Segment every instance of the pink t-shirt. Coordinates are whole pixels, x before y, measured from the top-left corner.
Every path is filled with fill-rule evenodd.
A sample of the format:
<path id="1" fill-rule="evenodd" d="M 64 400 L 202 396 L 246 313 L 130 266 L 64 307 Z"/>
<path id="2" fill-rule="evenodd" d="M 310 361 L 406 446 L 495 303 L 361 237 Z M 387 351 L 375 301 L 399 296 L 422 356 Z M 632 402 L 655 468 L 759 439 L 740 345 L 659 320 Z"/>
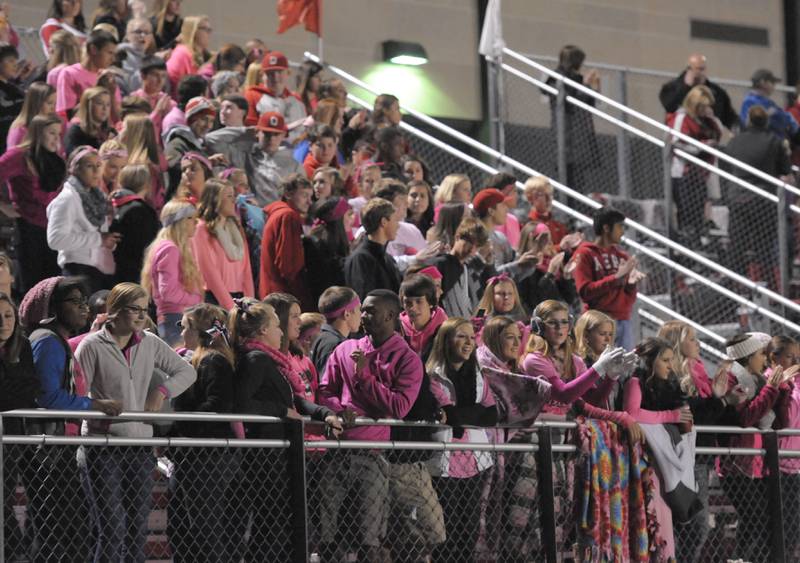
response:
<path id="1" fill-rule="evenodd" d="M 81 95 L 87 89 L 96 86 L 99 75 L 99 73 L 86 69 L 80 62 L 62 69 L 58 76 L 56 90 L 57 88 L 56 113 L 64 114 L 78 105 Z M 118 102 L 121 102 L 121 95 L 119 89 L 115 89 L 115 97 Z"/>
<path id="2" fill-rule="evenodd" d="M 177 93 L 177 87 L 180 80 L 184 75 L 197 74 L 198 68 L 194 62 L 193 55 L 190 49 L 184 45 L 178 44 L 173 50 L 167 62 L 167 72 L 172 88 L 173 93 Z"/>
<path id="3" fill-rule="evenodd" d="M 518 219 L 513 214 L 508 212 L 505 224 L 494 228 L 495 230 L 500 232 L 505 235 L 509 243 L 514 250 L 518 249 L 520 238 L 520 227 Z"/>

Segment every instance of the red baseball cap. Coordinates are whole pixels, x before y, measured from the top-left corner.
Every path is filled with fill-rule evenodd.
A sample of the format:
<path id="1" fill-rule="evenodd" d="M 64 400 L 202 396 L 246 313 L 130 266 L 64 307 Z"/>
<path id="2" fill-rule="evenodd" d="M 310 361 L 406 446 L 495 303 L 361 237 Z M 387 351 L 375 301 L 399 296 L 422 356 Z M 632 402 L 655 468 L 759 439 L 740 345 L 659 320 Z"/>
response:
<path id="1" fill-rule="evenodd" d="M 494 188 L 488 188 L 480 191 L 478 193 L 473 200 L 473 209 L 479 213 L 485 213 L 490 209 L 505 201 L 505 197 L 502 192 Z"/>
<path id="2" fill-rule="evenodd" d="M 288 132 L 283 115 L 278 112 L 266 112 L 260 116 L 255 129 L 266 132 L 280 133 L 284 133 Z"/>
<path id="3" fill-rule="evenodd" d="M 200 115 L 208 114 L 212 117 L 216 117 L 216 109 L 209 99 L 202 97 L 195 97 L 188 102 L 185 108 L 184 112 L 187 122 Z"/>
<path id="4" fill-rule="evenodd" d="M 261 64 L 261 68 L 263 71 L 276 70 L 287 70 L 289 67 L 287 57 L 282 52 L 276 51 L 271 51 L 266 54 L 263 59 Z"/>

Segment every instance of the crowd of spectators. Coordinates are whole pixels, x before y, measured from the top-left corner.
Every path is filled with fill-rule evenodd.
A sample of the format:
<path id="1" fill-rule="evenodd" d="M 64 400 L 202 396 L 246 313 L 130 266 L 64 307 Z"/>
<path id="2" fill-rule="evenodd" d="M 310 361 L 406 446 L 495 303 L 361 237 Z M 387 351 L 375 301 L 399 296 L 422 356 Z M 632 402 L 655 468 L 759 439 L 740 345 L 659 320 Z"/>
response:
<path id="1" fill-rule="evenodd" d="M 638 342 L 630 319 L 643 273 L 620 245 L 626 216 L 611 207 L 596 211 L 590 241 L 553 215 L 553 189 L 545 177 L 527 178 L 520 193 L 516 176 L 505 172 L 477 180 L 453 170 L 437 179 L 401 131 L 399 101 L 390 93 L 379 96 L 371 113 L 347 107 L 345 86 L 312 62 L 304 62 L 296 78 L 285 55 L 256 40 L 211 51 L 212 21 L 207 16 L 182 14 L 180 0 L 157 0 L 148 19 L 137 2 L 103 2 L 88 27 L 79 0 L 55 0 L 40 35 L 49 60 L 43 69 L 19 68 L 15 45 L 0 44 L 0 177 L 3 211 L 20 234 L 15 259 L 0 253 L 0 407 L 89 411 L 160 411 L 167 402 L 177 411 L 311 417 L 306 437 L 361 441 L 529 442 L 531 433 L 498 430 L 497 423 L 583 416 L 620 428 L 616 441 L 638 449 L 645 440 L 659 471 L 652 549 L 684 561 L 700 561 L 707 524 L 708 476 L 695 475 L 693 423 L 796 427 L 800 402 L 794 383 L 798 345 L 790 339 L 751 332 L 736 336 L 726 346 L 731 360 L 712 377 L 706 373 L 694 329 L 678 320 L 665 324 L 658 337 Z M 396 524 L 402 518 L 417 539 L 407 560 L 469 561 L 488 548 L 506 560 L 525 560 L 543 548 L 530 486 L 537 478 L 528 457 L 507 484 L 497 479 L 505 460 L 492 452 L 467 450 L 399 457 L 366 449 L 309 458 L 321 479 L 312 492 L 315 551 L 323 561 L 340 561 L 342 528 L 357 531 L 350 549 L 364 561 L 382 561 L 401 540 Z M 34 560 L 144 560 L 155 458 L 151 447 L 87 448 L 77 464 L 74 448 L 4 459 L 6 559 L 15 561 L 31 549 Z M 276 477 L 241 456 L 185 450 L 172 458 L 169 540 L 175 560 L 225 559 L 266 560 L 257 532 L 288 525 L 287 506 L 267 501 Z M 688 70 L 661 93 L 674 127 L 711 143 L 738 119 L 720 89 L 704 80 L 704 58 L 693 56 Z M 740 519 L 737 554 L 747 559 L 768 535 L 763 466 L 756 464 L 718 467 Z M 788 156 L 773 135 L 794 136 L 797 122 L 759 109 L 767 104 L 775 76 L 758 70 L 743 114 L 754 142 Z M 151 438 L 152 424 L 98 419 L 76 424 L 50 419 L 3 426 L 8 433 Z M 696 193 L 704 179 L 683 162 L 672 166 L 681 225 L 697 226 L 704 199 Z M 175 423 L 173 436 L 242 439 L 273 438 L 269 424 Z M 421 420 L 450 425 L 404 435 L 399 427 L 354 425 L 355 417 Z M 13 512 L 17 484 L 26 488 L 29 533 L 23 538 Z M 509 509 L 487 524 L 494 489 L 508 487 Z M 561 58 L 564 70 L 579 78 L 583 52 L 574 47 Z M 243 480 L 262 502 L 239 512 Z M 519 374 L 529 376 L 523 395 L 509 399 L 509 386 Z M 692 527 L 694 541 L 679 541 L 672 528 Z M 743 446 L 760 448 L 759 435 L 746 435 Z M 785 464 L 786 475 L 798 475 L 796 464 Z M 75 537 L 92 538 L 84 552 Z"/>

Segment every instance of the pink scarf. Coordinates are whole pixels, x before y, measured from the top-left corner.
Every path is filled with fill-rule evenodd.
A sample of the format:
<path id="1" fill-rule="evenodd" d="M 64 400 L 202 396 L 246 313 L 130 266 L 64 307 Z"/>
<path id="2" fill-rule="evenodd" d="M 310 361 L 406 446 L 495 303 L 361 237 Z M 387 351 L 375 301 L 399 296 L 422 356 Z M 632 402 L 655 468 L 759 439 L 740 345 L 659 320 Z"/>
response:
<path id="1" fill-rule="evenodd" d="M 309 387 L 302 377 L 293 367 L 291 359 L 288 355 L 259 341 L 252 339 L 247 339 L 242 346 L 245 351 L 259 351 L 264 353 L 270 357 L 276 364 L 280 373 L 289 384 L 294 394 L 303 398 L 309 399 Z"/>
<path id="2" fill-rule="evenodd" d="M 400 320 L 406 340 L 413 351 L 419 354 L 423 351 L 427 342 L 435 335 L 438 329 L 444 322 L 448 318 L 446 313 L 441 307 L 437 307 L 434 311 L 428 323 L 419 331 L 415 329 L 408 315 L 405 311 L 401 313 Z"/>

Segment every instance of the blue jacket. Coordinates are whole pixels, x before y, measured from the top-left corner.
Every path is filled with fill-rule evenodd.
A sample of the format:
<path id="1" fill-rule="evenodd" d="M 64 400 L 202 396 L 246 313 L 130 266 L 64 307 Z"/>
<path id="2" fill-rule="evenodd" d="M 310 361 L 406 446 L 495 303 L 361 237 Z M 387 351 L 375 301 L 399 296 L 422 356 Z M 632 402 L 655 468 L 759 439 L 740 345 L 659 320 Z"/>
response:
<path id="1" fill-rule="evenodd" d="M 73 358 L 67 353 L 68 346 L 56 334 L 47 330 L 37 329 L 31 336 L 31 343 L 35 373 L 39 379 L 41 391 L 38 401 L 38 405 L 43 408 L 59 410 L 91 410 L 91 398 L 75 395 L 72 388 L 72 376 L 69 364 Z"/>
<path id="2" fill-rule="evenodd" d="M 756 104 L 765 108 L 769 116 L 769 129 L 782 140 L 792 137 L 797 133 L 799 128 L 798 124 L 792 115 L 788 112 L 784 110 L 772 100 L 754 91 L 750 91 L 744 99 L 740 112 L 740 118 L 742 126 L 746 126 L 748 122 L 748 113 L 750 108 Z"/>

